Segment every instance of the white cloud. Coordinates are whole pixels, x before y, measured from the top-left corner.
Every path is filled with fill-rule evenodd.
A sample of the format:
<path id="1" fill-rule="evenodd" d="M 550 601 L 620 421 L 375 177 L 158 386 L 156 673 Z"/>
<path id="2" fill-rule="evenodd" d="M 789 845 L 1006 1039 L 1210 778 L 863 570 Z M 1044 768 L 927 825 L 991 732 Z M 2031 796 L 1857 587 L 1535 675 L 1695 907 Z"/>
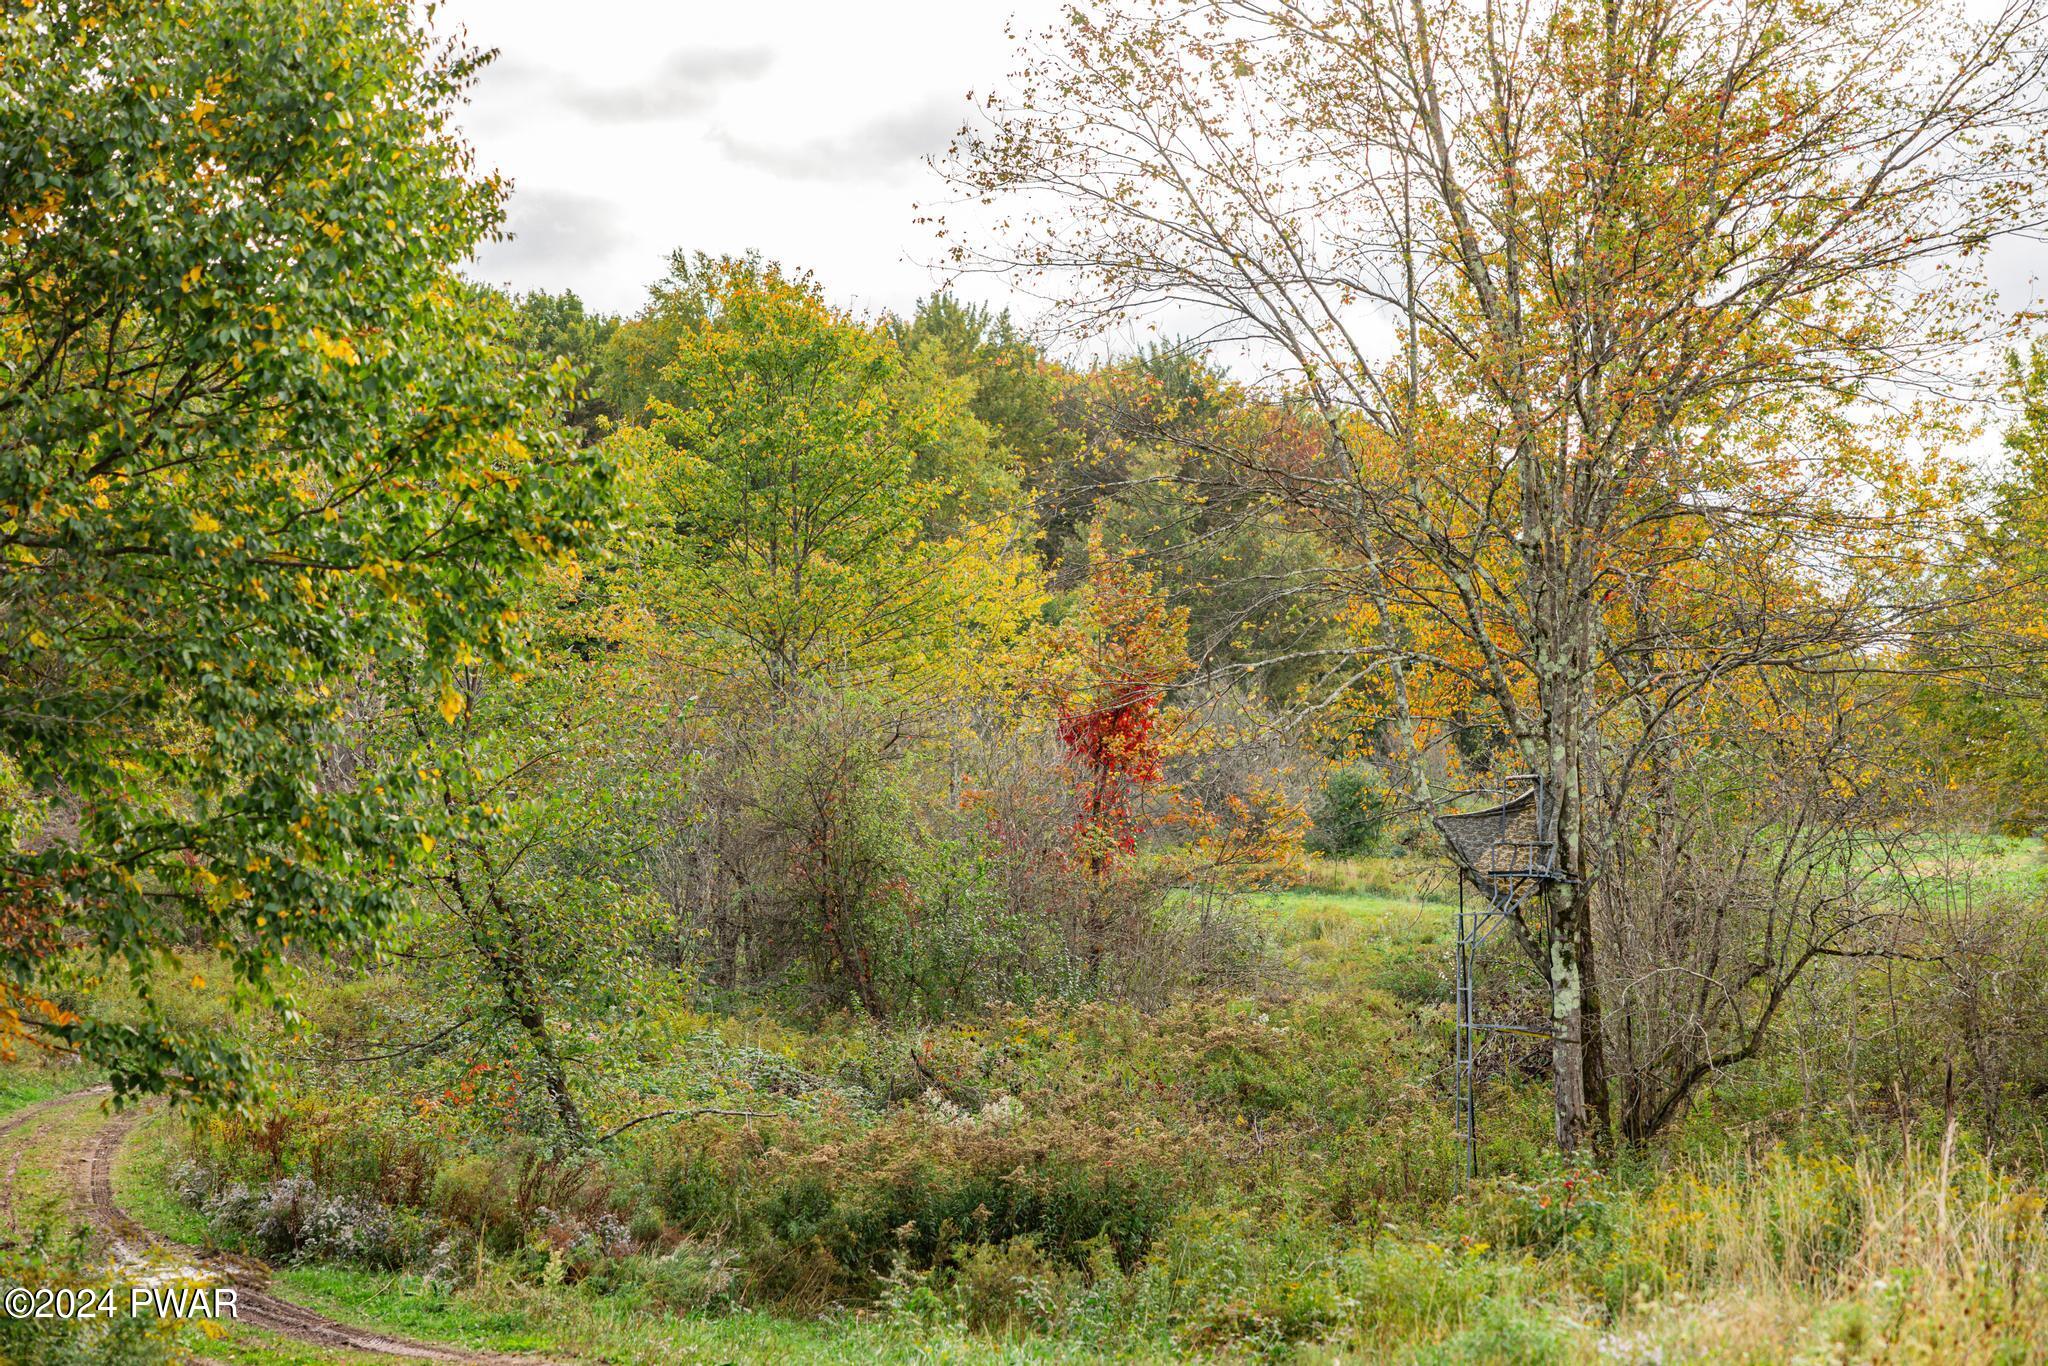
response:
<path id="1" fill-rule="evenodd" d="M 605 261 L 627 245 L 631 237 L 624 227 L 620 208 L 604 198 L 574 191 L 539 188 L 517 188 L 508 201 L 504 240 L 484 244 L 478 253 L 476 273 L 488 280 L 507 282 L 520 289 L 545 288 L 548 277 L 566 275 L 580 267 Z"/>
<path id="2" fill-rule="evenodd" d="M 727 49 L 679 49 L 650 71 L 635 78 L 598 77 L 541 63 L 526 55 L 505 54 L 486 68 L 478 87 L 477 105 L 495 119 L 526 119 L 550 106 L 600 124 L 625 124 L 675 119 L 708 110 L 724 87 L 758 79 L 773 65 L 773 53 L 763 46 Z"/>
<path id="3" fill-rule="evenodd" d="M 833 0 L 781 0 L 721 6 L 629 0 L 444 0 L 438 26 L 502 54 L 479 76 L 475 102 L 461 117 L 482 165 L 512 180 L 511 226 L 518 239 L 481 251 L 477 274 L 520 290 L 573 288 L 595 307 L 632 311 L 676 248 L 722 253 L 757 249 L 794 267 L 813 268 L 834 299 L 863 309 L 906 308 L 937 283 L 923 263 L 941 254 L 911 207 L 943 196 L 918 159 L 939 149 L 968 114 L 965 91 L 990 87 L 1013 65 L 1005 24 L 1014 8 L 1026 26 L 1055 18 L 1060 0 L 875 0 L 860 6 Z M 1002 284 L 986 279 L 974 288 L 1002 302 Z"/>
<path id="4" fill-rule="evenodd" d="M 721 126 L 713 129 L 710 137 L 733 161 L 796 180 L 854 181 L 897 175 L 920 164 L 922 159 L 944 149 L 953 133 L 961 126 L 966 112 L 960 99 L 928 100 L 917 107 L 875 118 L 843 133 L 786 144 L 753 141 Z"/>

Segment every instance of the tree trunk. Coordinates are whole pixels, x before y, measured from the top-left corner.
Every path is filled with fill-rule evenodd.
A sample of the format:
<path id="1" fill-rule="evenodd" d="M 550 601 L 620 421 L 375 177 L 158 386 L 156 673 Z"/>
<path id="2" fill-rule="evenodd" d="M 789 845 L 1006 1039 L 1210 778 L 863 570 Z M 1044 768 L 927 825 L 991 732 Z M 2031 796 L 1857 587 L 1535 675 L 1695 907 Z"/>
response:
<path id="1" fill-rule="evenodd" d="M 475 849 L 484 871 L 475 893 L 462 876 L 459 862 L 452 865 L 447 879 L 453 903 L 461 910 L 475 951 L 498 987 L 503 1012 L 526 1032 L 541 1071 L 542 1083 L 570 1146 L 580 1148 L 588 1142 L 588 1130 L 568 1086 L 565 1069 L 546 1023 L 543 994 L 532 965 L 523 915 L 500 893 L 482 849 Z"/>
<path id="2" fill-rule="evenodd" d="M 507 1011 L 526 1033 L 542 1073 L 542 1082 L 569 1146 L 581 1149 L 588 1141 L 588 1129 L 567 1084 L 566 1071 L 548 1028 L 541 990 L 529 956 L 524 923 L 517 910 L 501 896 L 495 886 L 487 885 L 485 895 L 490 908 L 496 913 L 504 938 L 494 947 L 489 938 L 480 938 L 478 947 L 495 970 Z"/>
<path id="3" fill-rule="evenodd" d="M 1581 1037 L 1583 1052 L 1584 1092 L 1596 1155 L 1603 1159 L 1610 1155 L 1612 1143 L 1612 1104 L 1606 1061 L 1603 1006 L 1599 957 L 1595 944 L 1594 900 L 1587 865 L 1598 866 L 1598 850 L 1606 846 L 1590 846 L 1586 836 L 1584 816 L 1589 807 L 1584 770 L 1578 778 L 1577 826 L 1574 841 L 1581 882 L 1572 888 L 1574 900 L 1580 904 L 1575 918 L 1578 931 L 1578 958 L 1581 975 Z"/>
<path id="4" fill-rule="evenodd" d="M 886 1016 L 886 1011 L 872 980 L 864 947 L 850 940 L 845 932 L 838 895 L 828 887 L 820 898 L 820 912 L 830 948 L 853 984 L 857 999 L 873 1020 L 882 1021 Z"/>
<path id="5" fill-rule="evenodd" d="M 541 1070 L 543 1084 L 570 1146 L 580 1148 L 587 1142 L 587 1127 L 568 1087 L 565 1070 L 542 1016 L 530 1007 L 521 1011 L 517 1020 L 526 1032 Z"/>
<path id="6" fill-rule="evenodd" d="M 1590 930 L 1591 908 L 1589 903 L 1582 918 L 1578 958 L 1581 976 L 1581 1038 L 1583 1054 L 1584 1094 L 1596 1156 L 1604 1158 L 1610 1155 L 1612 1135 L 1612 1103 L 1605 1052 L 1604 1021 L 1597 959 Z"/>
<path id="7" fill-rule="evenodd" d="M 1585 974 L 1580 952 L 1581 936 L 1577 920 L 1582 907 L 1576 888 L 1566 887 L 1550 898 L 1554 913 L 1547 931 L 1551 995 L 1552 1060 L 1556 1142 L 1561 1155 L 1575 1156 L 1592 1133 L 1587 1105 L 1585 1030 Z"/>

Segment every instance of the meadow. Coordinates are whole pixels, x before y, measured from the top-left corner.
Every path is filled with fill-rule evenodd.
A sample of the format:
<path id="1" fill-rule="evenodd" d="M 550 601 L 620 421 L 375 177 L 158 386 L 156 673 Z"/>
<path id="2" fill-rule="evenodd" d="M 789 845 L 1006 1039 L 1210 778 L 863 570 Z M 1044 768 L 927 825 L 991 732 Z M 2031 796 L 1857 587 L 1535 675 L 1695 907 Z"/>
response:
<path id="1" fill-rule="evenodd" d="M 592 1155 L 551 1156 L 494 1115 L 506 1091 L 485 1069 L 431 1094 L 416 1067 L 284 1064 L 277 1098 L 245 1116 L 149 1112 L 113 1165 L 115 1198 L 139 1224 L 171 1241 L 267 1260 L 275 1293 L 345 1323 L 477 1352 L 605 1361 L 1243 1360 L 1425 1362 L 2031 1360 L 2047 1349 L 2048 1249 L 2036 1127 L 1987 1155 L 1968 1116 L 1890 1107 L 1893 1059 L 1791 1026 L 1769 1058 L 1714 1083 L 1669 1142 L 1596 1167 L 1563 1165 L 1548 1147 L 1541 1067 L 1497 1044 L 1484 1059 L 1481 1179 L 1464 1182 L 1447 1100 L 1449 906 L 1442 872 L 1412 858 L 1324 864 L 1309 886 L 1247 895 L 1238 911 L 1263 928 L 1272 956 L 1255 993 L 1183 1001 L 1151 1014 L 1107 1003 L 1055 1004 L 900 1032 L 843 1017 L 806 1029 L 759 1013 L 673 1012 L 590 1047 L 613 1088 L 591 1107 L 606 1118 L 685 1110 L 624 1129 Z M 18 1222 L 53 1248 L 76 1236 L 62 1161 L 107 1121 L 92 1094 L 5 1138 Z M 330 1045 L 375 1033 L 403 1003 L 393 982 L 330 982 L 309 971 L 303 983 L 313 1036 Z M 176 1342 L 213 1360 L 355 1360 L 237 1326 L 219 1338 L 192 1324 Z M 1857 997 L 1875 1037 L 1889 1010 L 1925 1010 L 1913 982 L 1865 969 L 1828 985 Z M 1989 873 L 2039 897 L 2045 861 L 2037 847 L 2006 840 L 1978 850 Z M 12 1067 L 4 1082 L 8 1110 L 82 1089 L 90 1073 Z M 210 995 L 191 991 L 182 1008 L 204 1014 Z M 1817 1084 L 1839 1103 L 1804 1103 Z"/>

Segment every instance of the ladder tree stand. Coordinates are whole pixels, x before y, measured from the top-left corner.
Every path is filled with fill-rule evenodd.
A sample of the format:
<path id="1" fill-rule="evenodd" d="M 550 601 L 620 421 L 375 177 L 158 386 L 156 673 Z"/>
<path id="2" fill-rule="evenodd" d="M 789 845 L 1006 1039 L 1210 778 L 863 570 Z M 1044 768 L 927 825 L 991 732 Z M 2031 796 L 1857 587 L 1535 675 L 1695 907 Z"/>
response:
<path id="1" fill-rule="evenodd" d="M 1477 1081 L 1479 1048 L 1488 1034 L 1515 1033 L 1550 1039 L 1552 1032 L 1482 1019 L 1477 999 L 1476 972 L 1478 952 L 1504 928 L 1526 944 L 1530 931 L 1523 913 L 1552 883 L 1569 881 L 1558 867 L 1555 818 L 1544 779 L 1538 774 L 1515 774 L 1489 786 L 1456 794 L 1454 800 L 1487 794 L 1493 801 L 1477 810 L 1436 815 L 1433 822 L 1447 843 L 1459 873 L 1455 942 L 1455 1003 L 1454 1120 L 1459 1130 L 1466 1177 L 1478 1175 Z M 1468 901 L 1468 887 L 1478 902 Z"/>

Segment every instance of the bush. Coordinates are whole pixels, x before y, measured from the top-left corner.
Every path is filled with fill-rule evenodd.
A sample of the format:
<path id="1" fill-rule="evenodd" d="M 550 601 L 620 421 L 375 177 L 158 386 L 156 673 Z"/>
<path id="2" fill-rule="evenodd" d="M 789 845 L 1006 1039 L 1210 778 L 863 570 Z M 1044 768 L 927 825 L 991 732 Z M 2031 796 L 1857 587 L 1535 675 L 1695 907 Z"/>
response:
<path id="1" fill-rule="evenodd" d="M 501 1245 L 520 1241 L 521 1223 L 511 1195 L 513 1188 L 500 1162 L 482 1155 L 465 1155 L 443 1166 L 433 1175 L 431 1208 L 452 1224 Z"/>
<path id="2" fill-rule="evenodd" d="M 1384 780 L 1368 768 L 1348 767 L 1331 774 L 1311 808 L 1312 831 L 1307 844 L 1311 850 L 1332 857 L 1364 856 L 1380 852 L 1393 804 Z"/>
<path id="3" fill-rule="evenodd" d="M 1472 1323 L 1439 1345 L 1421 1350 L 1415 1359 L 1430 1366 L 1471 1363 L 1475 1366 L 1537 1366 L 1571 1359 L 1571 1342 L 1555 1315 L 1505 1298 L 1482 1302 Z"/>
<path id="4" fill-rule="evenodd" d="M 186 1358 L 175 1342 L 176 1326 L 169 1321 L 126 1315 L 126 1286 L 114 1286 L 119 1311 L 111 1318 L 94 1315 L 75 1320 L 0 1315 L 0 1361 L 13 1366 L 149 1366 Z M 90 1255 L 82 1239 L 57 1240 L 41 1229 L 22 1246 L 0 1247 L 0 1286 L 59 1289 L 105 1289 L 107 1270 L 104 1260 Z"/>
<path id="5" fill-rule="evenodd" d="M 1066 1142 L 983 1134 L 934 1134 L 923 1126 L 898 1121 L 844 1144 L 814 1152 L 790 1168 L 757 1206 L 757 1218 L 778 1249 L 813 1249 L 827 1254 L 839 1272 L 838 1294 L 869 1297 L 899 1256 L 915 1267 L 937 1267 L 970 1244 L 1028 1241 L 1042 1256 L 1074 1267 L 1085 1264 L 1091 1244 L 1102 1239 L 1126 1265 L 1140 1257 L 1175 1205 L 1173 1173 L 1121 1153 L 1073 1151 Z"/>
<path id="6" fill-rule="evenodd" d="M 1063 1316 L 1083 1275 L 1072 1259 L 1051 1258 L 1040 1248 L 1036 1237 L 1019 1236 L 1000 1244 L 978 1243 L 957 1252 L 952 1273 L 946 1278 L 947 1296 L 961 1323 L 970 1331 L 1006 1336 L 1055 1328 Z"/>
<path id="7" fill-rule="evenodd" d="M 306 1175 L 291 1175 L 263 1187 L 236 1181 L 217 1184 L 203 1167 L 187 1163 L 178 1177 L 181 1194 L 204 1214 L 218 1237 L 284 1264 L 327 1259 L 391 1270 L 412 1264 L 440 1236 L 434 1225 L 416 1214 L 374 1202 L 325 1193 Z"/>
<path id="8" fill-rule="evenodd" d="M 618 1296 L 629 1305 L 639 1305 L 678 1315 L 730 1307 L 740 1284 L 735 1270 L 736 1253 L 707 1243 L 684 1241 L 663 1255 L 636 1255 L 615 1262 L 616 1270 L 591 1276 L 588 1283 L 593 1290 Z"/>
<path id="9" fill-rule="evenodd" d="M 843 1111 L 808 1123 L 766 1122 L 751 1136 L 700 1121 L 636 1149 L 629 1181 L 643 1189 L 675 1234 L 737 1248 L 744 1299 L 797 1305 L 872 1300 L 894 1272 L 959 1272 L 968 1256 L 969 1315 L 1006 1318 L 987 1288 L 999 1276 L 983 1247 L 1006 1248 L 1009 1258 L 1078 1270 L 1105 1248 L 1125 1266 L 1140 1260 L 1160 1227 L 1184 1201 L 1193 1162 L 1177 1141 L 1130 1124 L 1107 1134 L 1072 1116 L 1025 1113 L 1013 1098 L 993 1097 L 967 1109 L 936 1093 L 875 1118 Z"/>

